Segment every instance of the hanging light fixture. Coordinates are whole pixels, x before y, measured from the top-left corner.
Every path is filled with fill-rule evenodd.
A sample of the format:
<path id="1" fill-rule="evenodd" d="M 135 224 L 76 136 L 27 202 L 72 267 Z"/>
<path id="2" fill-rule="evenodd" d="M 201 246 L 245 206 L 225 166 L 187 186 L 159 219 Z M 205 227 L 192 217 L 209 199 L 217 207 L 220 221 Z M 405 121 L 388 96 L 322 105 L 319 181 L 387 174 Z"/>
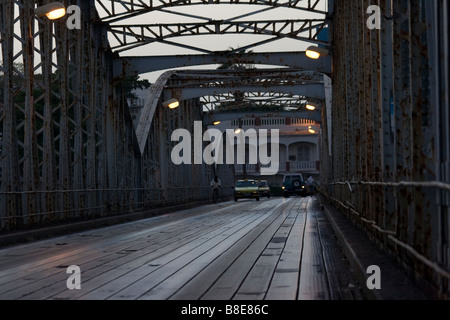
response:
<path id="1" fill-rule="evenodd" d="M 317 133 L 319 129 L 317 127 L 313 126 L 309 126 L 308 128 L 308 132 L 312 134 L 316 134 Z"/>
<path id="2" fill-rule="evenodd" d="M 167 107 L 171 109 L 175 109 L 179 107 L 180 103 L 177 99 L 171 99 L 169 100 L 164 102 L 163 105 L 165 107 Z"/>
<path id="3" fill-rule="evenodd" d="M 328 56 L 329 51 L 327 49 L 319 47 L 313 46 L 309 46 L 311 47 L 308 47 L 305 53 L 307 57 L 317 60 L 318 59 L 322 56 Z"/>
<path id="4" fill-rule="evenodd" d="M 54 2 L 43 6 L 41 6 L 35 9 L 35 13 L 38 17 L 47 16 L 47 18 L 51 20 L 55 20 L 61 18 L 66 15 L 66 9 L 62 3 L 58 2 Z"/>
<path id="5" fill-rule="evenodd" d="M 315 103 L 309 102 L 306 105 L 306 109 L 311 110 L 309 111 L 313 111 L 317 109 L 318 107 L 319 109 L 319 105 Z"/>

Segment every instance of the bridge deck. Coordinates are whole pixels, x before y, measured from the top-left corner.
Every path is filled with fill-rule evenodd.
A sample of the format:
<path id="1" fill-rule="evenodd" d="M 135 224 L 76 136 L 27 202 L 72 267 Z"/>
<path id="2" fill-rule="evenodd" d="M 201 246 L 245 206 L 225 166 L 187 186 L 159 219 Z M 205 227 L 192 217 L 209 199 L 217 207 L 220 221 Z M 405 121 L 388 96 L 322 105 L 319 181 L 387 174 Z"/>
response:
<path id="1" fill-rule="evenodd" d="M 316 198 L 293 198 L 288 199 L 274 198 L 260 201 L 246 200 L 209 205 L 130 223 L 108 227 L 13 247 L 0 250 L 0 299 L 126 299 L 229 300 L 234 299 L 257 300 L 262 299 L 281 300 L 362 299 L 362 294 L 357 281 Z M 70 275 L 65 272 L 69 265 L 78 265 L 81 269 L 81 290 L 68 290 L 65 283 Z"/>

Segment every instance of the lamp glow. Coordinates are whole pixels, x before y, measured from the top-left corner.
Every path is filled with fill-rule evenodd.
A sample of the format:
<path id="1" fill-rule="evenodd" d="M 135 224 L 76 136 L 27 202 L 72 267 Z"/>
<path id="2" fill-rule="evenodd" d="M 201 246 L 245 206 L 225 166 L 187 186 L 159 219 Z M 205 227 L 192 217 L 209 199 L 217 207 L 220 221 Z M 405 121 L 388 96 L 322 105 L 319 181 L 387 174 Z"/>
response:
<path id="1" fill-rule="evenodd" d="M 169 108 L 171 109 L 175 109 L 179 107 L 179 102 L 177 101 L 178 102 L 174 102 L 168 105 Z"/>
<path id="2" fill-rule="evenodd" d="M 217 126 L 218 125 L 222 122 L 220 121 L 216 121 L 212 123 L 214 124 L 213 125 Z"/>
<path id="3" fill-rule="evenodd" d="M 307 109 L 311 111 L 314 111 L 316 108 L 316 106 L 312 104 L 307 104 L 306 106 L 306 110 Z"/>
<path id="4" fill-rule="evenodd" d="M 309 133 L 314 134 L 316 133 L 316 130 L 311 126 L 310 125 L 308 129 Z"/>
<path id="5" fill-rule="evenodd" d="M 61 9 L 54 10 L 46 14 L 47 18 L 51 20 L 55 20 L 61 18 L 66 15 L 66 10 L 65 8 L 61 8 Z"/>
<path id="6" fill-rule="evenodd" d="M 59 2 L 54 2 L 49 4 L 39 7 L 35 9 L 35 14 L 39 17 L 46 16 L 51 20 L 55 20 L 60 18 L 66 15 L 66 10 L 63 4 Z"/>
<path id="7" fill-rule="evenodd" d="M 306 56 L 312 59 L 315 59 L 316 60 L 320 58 L 320 54 L 317 52 L 309 50 L 306 51 Z"/>
<path id="8" fill-rule="evenodd" d="M 235 133 L 236 134 L 240 134 L 242 132 L 242 128 L 238 128 L 234 131 Z"/>
<path id="9" fill-rule="evenodd" d="M 177 99 L 171 99 L 163 103 L 164 108 L 165 107 L 168 107 L 170 109 L 175 109 L 179 107 L 180 103 Z"/>
<path id="10" fill-rule="evenodd" d="M 312 46 L 308 47 L 305 53 L 307 57 L 317 60 L 318 59 L 322 56 L 327 56 L 328 54 L 328 50 L 324 48 Z"/>

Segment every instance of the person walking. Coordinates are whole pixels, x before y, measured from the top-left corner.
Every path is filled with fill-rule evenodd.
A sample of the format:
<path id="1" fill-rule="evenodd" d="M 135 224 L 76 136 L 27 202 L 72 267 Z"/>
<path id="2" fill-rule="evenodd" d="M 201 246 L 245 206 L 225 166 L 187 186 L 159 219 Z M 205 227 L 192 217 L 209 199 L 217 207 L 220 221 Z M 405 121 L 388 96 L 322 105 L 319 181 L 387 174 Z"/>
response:
<path id="1" fill-rule="evenodd" d="M 216 203 L 218 202 L 219 194 L 219 188 L 221 187 L 221 183 L 220 179 L 216 176 L 215 177 L 211 182 L 211 186 L 213 190 L 213 199 L 214 203 Z"/>
<path id="2" fill-rule="evenodd" d="M 306 182 L 308 194 L 311 195 L 315 194 L 314 193 L 314 180 L 311 175 L 310 175 L 307 180 Z"/>

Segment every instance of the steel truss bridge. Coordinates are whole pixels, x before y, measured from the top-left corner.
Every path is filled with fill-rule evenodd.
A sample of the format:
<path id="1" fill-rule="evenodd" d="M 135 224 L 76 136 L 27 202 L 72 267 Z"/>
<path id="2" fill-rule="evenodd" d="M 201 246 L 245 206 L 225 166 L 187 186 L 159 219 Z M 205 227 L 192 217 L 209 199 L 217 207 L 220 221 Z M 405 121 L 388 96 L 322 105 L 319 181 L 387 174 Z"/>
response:
<path id="1" fill-rule="evenodd" d="M 81 28 L 77 31 L 66 27 L 67 17 L 55 22 L 34 16 L 34 9 L 49 1 L 3 0 L 0 6 L 0 231 L 6 232 L 58 222 L 69 222 L 168 205 L 204 200 L 210 197 L 209 182 L 214 174 L 220 175 L 225 185 L 233 184 L 232 166 L 174 165 L 169 161 L 172 147 L 171 132 L 177 128 L 192 130 L 194 121 L 208 122 L 220 116 L 219 107 L 227 106 L 227 111 L 238 111 L 241 102 L 263 108 L 273 106 L 298 110 L 294 115 L 322 123 L 321 148 L 321 185 L 324 195 L 351 218 L 379 246 L 394 254 L 405 267 L 440 296 L 448 296 L 450 273 L 450 113 L 449 4 L 444 0 L 279 0 L 95 0 L 63 0 L 65 6 L 76 5 L 81 8 Z M 131 119 L 123 85 L 124 78 L 161 70 L 161 76 L 149 89 L 148 98 L 135 125 Z M 306 59 L 302 48 L 312 44 L 327 47 L 331 55 L 315 60 Z M 369 29 L 367 9 L 371 4 L 381 7 L 381 29 Z M 322 102 L 323 108 L 314 112 L 302 110 L 305 101 L 313 99 Z M 233 48 L 217 39 L 245 36 L 245 43 Z M 161 103 L 170 98 L 181 99 L 181 107 L 175 110 L 164 109 Z M 160 45 L 181 50 L 183 54 L 159 54 L 155 48 Z M 181 70 L 177 68 L 203 65 L 223 65 L 223 69 Z M 223 6 L 235 10 L 231 17 L 218 14 Z M 286 41 L 293 45 L 286 51 L 277 50 Z M 282 12 L 284 19 L 273 19 L 271 13 Z M 204 15 L 202 9 L 215 9 L 210 16 Z M 257 50 L 275 44 L 271 51 Z M 194 42 L 199 37 L 216 40 Z M 154 21 L 155 14 L 166 18 Z"/>

